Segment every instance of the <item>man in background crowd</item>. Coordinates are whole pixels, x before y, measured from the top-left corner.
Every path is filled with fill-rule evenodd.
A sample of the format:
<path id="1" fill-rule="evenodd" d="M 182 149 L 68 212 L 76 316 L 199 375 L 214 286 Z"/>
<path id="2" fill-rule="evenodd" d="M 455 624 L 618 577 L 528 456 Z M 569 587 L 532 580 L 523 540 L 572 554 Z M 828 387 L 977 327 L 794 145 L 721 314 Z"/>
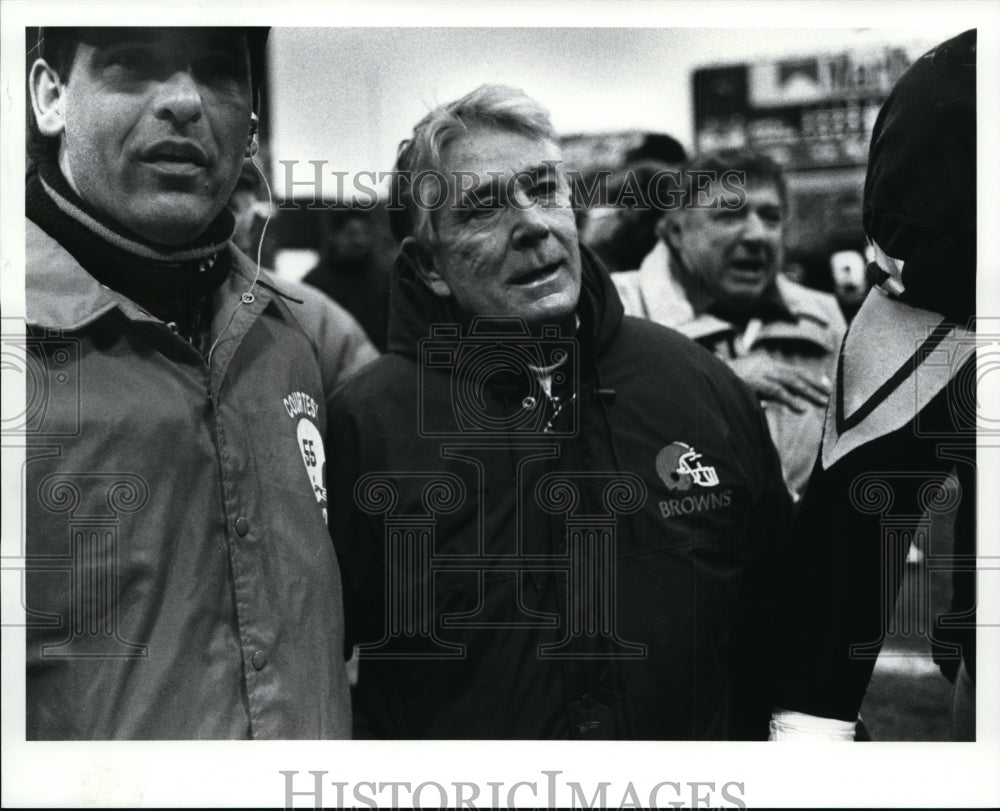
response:
<path id="1" fill-rule="evenodd" d="M 611 174 L 607 184 L 607 205 L 594 205 L 586 209 L 580 229 L 581 241 L 596 253 L 609 272 L 633 270 L 655 246 L 661 213 L 650 196 L 650 188 L 656 181 L 657 176 L 670 169 L 668 165 L 650 161 L 630 165 Z"/>
<path id="2" fill-rule="evenodd" d="M 681 144 L 671 136 L 661 133 L 647 133 L 639 144 L 625 154 L 623 166 L 610 173 L 606 183 L 606 193 L 602 193 L 596 176 L 581 178 L 580 183 L 591 185 L 598 192 L 596 205 L 579 204 L 577 220 L 581 241 L 597 254 L 607 269 L 612 272 L 631 270 L 639 266 L 642 260 L 655 246 L 661 212 L 656 203 L 653 189 L 666 184 L 664 176 L 677 171 L 687 157 Z"/>
<path id="3" fill-rule="evenodd" d="M 398 152 L 396 181 L 407 213 L 393 291 L 388 352 L 342 386 L 331 407 L 331 446 L 340 470 L 331 490 L 331 526 L 342 562 L 351 642 L 361 643 L 354 730 L 359 737 L 420 738 L 761 739 L 771 708 L 763 707 L 778 584 L 772 580 L 791 504 L 758 402 L 726 366 L 681 335 L 626 315 L 605 269 L 578 240 L 568 178 L 548 115 L 535 101 L 508 87 L 484 86 L 427 114 Z M 414 179 L 438 173 L 448 181 L 446 203 L 431 211 Z"/>
<path id="4" fill-rule="evenodd" d="M 255 151 L 257 86 L 261 82 L 267 28 L 47 28 L 40 31 L 38 57 L 30 72 L 34 169 L 26 180 L 26 295 L 28 351 L 50 375 L 41 381 L 45 406 L 29 430 L 26 470 L 27 738 L 34 739 L 324 738 L 349 736 L 350 702 L 344 658 L 340 573 L 326 525 L 326 402 L 334 384 L 319 359 L 336 352 L 302 327 L 300 304 L 259 275 L 260 270 L 229 243 L 235 224 L 227 205 L 246 157 Z"/>
<path id="5" fill-rule="evenodd" d="M 385 351 L 389 304 L 389 275 L 387 266 L 383 264 L 381 248 L 371 216 L 368 212 L 352 209 L 330 212 L 325 221 L 327 230 L 321 247 L 319 263 L 307 273 L 303 280 L 307 284 L 315 287 L 346 309 L 360 324 L 379 351 Z"/>
<path id="6" fill-rule="evenodd" d="M 675 328 L 722 358 L 758 396 L 765 408 L 773 440 L 777 445 L 788 489 L 797 500 L 805 489 L 817 453 L 837 350 L 847 328 L 834 297 L 797 284 L 779 273 L 784 261 L 785 182 L 780 167 L 766 156 L 743 150 L 727 150 L 696 157 L 686 165 L 676 207 L 665 212 L 660 224 L 660 240 L 637 271 L 613 275 L 627 313 Z"/>

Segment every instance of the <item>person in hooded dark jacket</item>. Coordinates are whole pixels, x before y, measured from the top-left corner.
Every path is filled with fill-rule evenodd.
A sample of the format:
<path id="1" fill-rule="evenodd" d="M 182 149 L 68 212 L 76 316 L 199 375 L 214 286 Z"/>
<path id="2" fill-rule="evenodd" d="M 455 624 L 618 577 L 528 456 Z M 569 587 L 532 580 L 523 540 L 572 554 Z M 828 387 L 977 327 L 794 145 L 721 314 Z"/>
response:
<path id="1" fill-rule="evenodd" d="M 909 545 L 915 542 L 927 548 L 929 567 L 952 574 L 952 609 L 931 623 L 927 601 L 918 591 L 904 627 L 926 631 L 935 660 L 955 687 L 952 739 L 975 740 L 976 527 L 977 385 L 975 314 L 976 270 L 976 31 L 970 30 L 929 50 L 901 76 L 880 111 L 873 130 L 864 191 L 863 224 L 876 256 L 868 271 L 877 282 L 858 311 L 840 351 L 836 384 L 828 410 L 820 455 L 795 524 L 783 603 L 772 737 L 776 740 L 814 738 L 841 740 L 867 739 L 855 722 L 882 646 L 890 630 Z M 954 515 L 954 555 L 944 555 L 929 536 L 930 519 Z"/>
<path id="2" fill-rule="evenodd" d="M 774 559 L 780 553 L 790 502 L 763 415 L 752 394 L 724 364 L 677 332 L 625 315 L 608 273 L 578 241 L 567 180 L 548 115 L 535 102 L 510 87 L 485 86 L 427 115 L 400 149 L 395 182 L 406 211 L 397 224 L 403 238 L 392 291 L 388 353 L 347 382 L 331 399 L 329 447 L 338 467 L 329 492 L 331 529 L 343 569 L 350 642 L 359 645 L 360 671 L 353 704 L 355 735 L 380 738 L 479 738 L 764 739 L 769 712 L 766 672 L 773 629 Z"/>

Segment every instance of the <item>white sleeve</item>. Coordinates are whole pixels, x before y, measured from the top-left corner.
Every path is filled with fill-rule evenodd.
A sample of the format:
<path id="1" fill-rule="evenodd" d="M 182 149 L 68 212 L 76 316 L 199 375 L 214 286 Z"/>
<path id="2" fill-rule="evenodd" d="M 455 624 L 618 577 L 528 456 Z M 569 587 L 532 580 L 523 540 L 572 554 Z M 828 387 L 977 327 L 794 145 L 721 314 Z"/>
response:
<path id="1" fill-rule="evenodd" d="M 787 741 L 806 742 L 810 740 L 821 741 L 854 741 L 856 723 L 775 708 L 772 714 L 770 724 L 769 741 Z"/>

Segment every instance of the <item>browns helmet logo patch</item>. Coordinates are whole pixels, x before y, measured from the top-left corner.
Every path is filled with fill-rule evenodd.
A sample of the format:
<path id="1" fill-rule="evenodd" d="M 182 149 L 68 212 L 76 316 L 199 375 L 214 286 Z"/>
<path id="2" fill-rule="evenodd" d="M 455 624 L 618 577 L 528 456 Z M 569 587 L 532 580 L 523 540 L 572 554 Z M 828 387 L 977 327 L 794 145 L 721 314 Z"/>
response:
<path id="1" fill-rule="evenodd" d="M 701 463 L 702 455 L 684 442 L 674 442 L 658 451 L 655 461 L 657 474 L 669 489 L 683 492 L 688 490 L 694 485 L 705 487 L 713 487 L 719 484 L 719 477 L 714 467 Z"/>

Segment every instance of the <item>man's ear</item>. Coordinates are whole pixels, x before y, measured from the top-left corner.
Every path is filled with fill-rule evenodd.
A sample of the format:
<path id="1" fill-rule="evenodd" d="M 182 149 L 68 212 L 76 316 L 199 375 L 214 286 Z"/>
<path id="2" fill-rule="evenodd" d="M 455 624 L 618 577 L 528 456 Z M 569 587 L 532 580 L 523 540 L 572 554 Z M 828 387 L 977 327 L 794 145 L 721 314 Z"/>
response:
<path id="1" fill-rule="evenodd" d="M 436 268 L 433 259 L 429 253 L 417 243 L 413 237 L 407 237 L 401 242 L 400 252 L 410 260 L 416 269 L 421 280 L 436 296 L 444 298 L 450 296 L 452 292 L 448 284 Z"/>
<path id="2" fill-rule="evenodd" d="M 680 247 L 681 240 L 683 229 L 683 224 L 679 215 L 675 212 L 666 214 L 657 225 L 657 234 L 672 250 L 677 251 Z"/>
<path id="3" fill-rule="evenodd" d="M 38 59 L 33 64 L 29 78 L 29 87 L 32 106 L 38 128 L 42 135 L 49 137 L 60 137 L 65 128 L 65 87 L 58 73 L 43 59 Z"/>

